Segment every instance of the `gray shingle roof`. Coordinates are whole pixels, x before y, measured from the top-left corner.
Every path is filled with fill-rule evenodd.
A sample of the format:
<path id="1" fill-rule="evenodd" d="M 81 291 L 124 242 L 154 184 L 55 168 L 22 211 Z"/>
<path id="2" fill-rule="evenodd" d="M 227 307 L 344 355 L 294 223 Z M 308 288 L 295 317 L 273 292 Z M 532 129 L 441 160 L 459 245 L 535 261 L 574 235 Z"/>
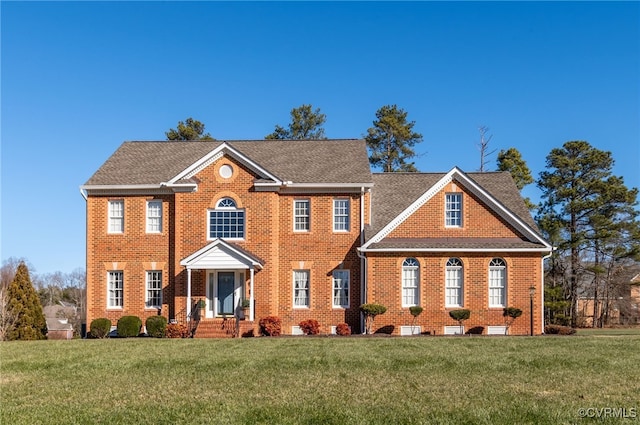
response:
<path id="1" fill-rule="evenodd" d="M 343 140 L 301 141 L 266 140 L 252 141 L 228 141 L 227 144 L 273 175 L 284 181 L 290 181 L 294 183 L 371 183 L 371 176 L 365 142 L 361 140 Z M 98 185 L 156 185 L 171 179 L 221 145 L 223 141 L 194 141 L 184 142 L 160 141 L 156 142 L 124 142 L 86 183 L 87 186 Z"/>
<path id="2" fill-rule="evenodd" d="M 366 233 L 366 238 L 370 238 L 381 230 L 429 189 L 447 174 L 445 173 L 377 173 L 373 175 L 374 187 L 372 197 L 372 224 Z M 519 218 L 535 231 L 538 232 L 537 227 L 516 186 L 508 172 L 486 172 L 482 173 L 464 173 L 468 177 L 474 181 L 511 212 L 515 216 Z"/>

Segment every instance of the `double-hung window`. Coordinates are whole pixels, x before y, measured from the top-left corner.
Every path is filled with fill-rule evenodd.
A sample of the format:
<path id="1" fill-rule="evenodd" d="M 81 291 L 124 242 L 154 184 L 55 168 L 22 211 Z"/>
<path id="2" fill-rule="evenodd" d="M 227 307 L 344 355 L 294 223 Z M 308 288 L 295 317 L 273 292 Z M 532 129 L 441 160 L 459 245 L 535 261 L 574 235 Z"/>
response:
<path id="1" fill-rule="evenodd" d="M 445 197 L 445 227 L 462 227 L 462 193 L 447 193 Z"/>
<path id="2" fill-rule="evenodd" d="M 415 306 L 419 304 L 419 266 L 418 261 L 414 258 L 408 258 L 404 260 L 402 267 L 402 306 L 405 307 Z"/>
<path id="3" fill-rule="evenodd" d="M 107 308 L 123 308 L 123 271 L 109 271 L 107 277 Z"/>
<path id="4" fill-rule="evenodd" d="M 309 290 L 309 270 L 295 270 L 293 274 L 294 284 L 294 308 L 308 308 L 310 303 Z"/>
<path id="5" fill-rule="evenodd" d="M 308 232 L 310 229 L 310 200 L 294 200 L 294 231 L 303 232 Z"/>
<path id="6" fill-rule="evenodd" d="M 447 262 L 446 266 L 445 299 L 445 307 L 459 307 L 463 306 L 463 266 L 461 260 L 457 258 L 450 258 Z"/>
<path id="7" fill-rule="evenodd" d="M 162 201 L 159 200 L 147 201 L 147 233 L 162 233 Z"/>
<path id="8" fill-rule="evenodd" d="M 489 265 L 489 307 L 506 307 L 506 263 L 501 258 L 493 258 Z"/>
<path id="9" fill-rule="evenodd" d="M 124 233 L 124 200 L 114 200 L 108 202 L 108 233 Z"/>
<path id="10" fill-rule="evenodd" d="M 230 198 L 223 198 L 218 203 L 215 210 L 209 210 L 209 239 L 221 238 L 236 239 L 244 239 L 245 235 L 245 211 L 237 208 L 236 202 Z"/>
<path id="11" fill-rule="evenodd" d="M 333 307 L 342 308 L 348 308 L 350 303 L 350 287 L 349 283 L 350 279 L 350 275 L 349 270 L 333 270 Z"/>
<path id="12" fill-rule="evenodd" d="M 350 204 L 349 199 L 335 199 L 333 202 L 333 230 L 336 232 L 349 232 L 350 228 L 350 224 L 349 220 L 350 216 Z"/>
<path id="13" fill-rule="evenodd" d="M 160 308 L 162 305 L 162 271 L 146 271 L 146 297 L 145 306 L 148 308 Z"/>

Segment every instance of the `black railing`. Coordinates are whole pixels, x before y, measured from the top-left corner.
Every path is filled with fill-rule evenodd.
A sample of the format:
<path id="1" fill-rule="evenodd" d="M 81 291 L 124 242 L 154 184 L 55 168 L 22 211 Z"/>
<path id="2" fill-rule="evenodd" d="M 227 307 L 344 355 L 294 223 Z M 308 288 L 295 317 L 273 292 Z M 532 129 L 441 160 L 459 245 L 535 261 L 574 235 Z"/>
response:
<path id="1" fill-rule="evenodd" d="M 176 313 L 174 320 L 179 324 L 184 324 L 187 328 L 189 332 L 190 337 L 194 336 L 201 318 L 201 313 L 200 304 L 205 302 L 204 298 L 194 302 L 191 307 L 191 312 L 187 313 L 187 307 Z"/>

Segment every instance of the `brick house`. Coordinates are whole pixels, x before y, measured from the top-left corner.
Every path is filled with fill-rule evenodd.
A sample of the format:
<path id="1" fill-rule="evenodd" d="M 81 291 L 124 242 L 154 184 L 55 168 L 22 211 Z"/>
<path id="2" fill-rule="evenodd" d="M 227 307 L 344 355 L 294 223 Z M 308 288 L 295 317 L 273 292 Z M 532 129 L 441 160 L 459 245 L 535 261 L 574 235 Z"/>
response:
<path id="1" fill-rule="evenodd" d="M 179 322 L 199 321 L 195 336 L 216 336 L 257 331 L 258 319 L 272 314 L 281 317 L 284 334 L 297 334 L 300 320 L 318 319 L 323 333 L 331 333 L 339 323 L 348 323 L 356 334 L 363 330 L 358 306 L 366 302 L 384 304 L 389 310 L 375 320 L 376 331 L 397 334 L 424 332 L 439 334 L 452 333 L 459 328 L 447 313 L 453 308 L 468 308 L 473 312 L 464 327 L 488 333 L 504 333 L 502 310 L 507 306 L 522 308 L 524 318 L 533 317 L 535 334 L 542 331 L 542 261 L 552 248 L 541 237 L 509 173 L 465 173 L 456 168 L 446 173 L 371 173 L 364 140 L 282 141 L 260 141 L 124 142 L 81 188 L 86 201 L 87 233 L 87 324 L 97 317 L 109 317 L 114 323 L 123 315 L 151 316 L 160 314 Z M 516 320 L 509 334 L 528 334 L 529 319 Z M 413 328 L 408 307 L 422 305 L 424 309 Z M 530 287 L 534 288 L 535 308 L 530 316 Z M 245 317 L 240 309 L 243 298 L 251 305 Z"/>

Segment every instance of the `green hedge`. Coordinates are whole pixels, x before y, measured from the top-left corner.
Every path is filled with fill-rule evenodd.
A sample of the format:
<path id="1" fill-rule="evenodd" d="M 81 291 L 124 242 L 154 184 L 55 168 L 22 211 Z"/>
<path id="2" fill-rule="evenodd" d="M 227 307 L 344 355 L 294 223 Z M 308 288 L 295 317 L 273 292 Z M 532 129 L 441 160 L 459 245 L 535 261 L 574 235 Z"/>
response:
<path id="1" fill-rule="evenodd" d="M 100 339 L 108 337 L 111 329 L 111 321 L 107 318 L 98 318 L 93 320 L 90 324 L 90 331 L 89 333 L 91 337 L 96 338 L 100 338 Z"/>
<path id="2" fill-rule="evenodd" d="M 166 330 L 167 324 L 167 319 L 163 316 L 159 316 L 151 316 L 147 318 L 145 323 L 146 329 L 147 334 L 152 337 L 161 338 L 165 337 Z"/>
<path id="3" fill-rule="evenodd" d="M 118 320 L 117 327 L 117 332 L 119 337 L 135 337 L 139 336 L 142 326 L 142 321 L 139 317 L 135 316 L 123 316 Z"/>

